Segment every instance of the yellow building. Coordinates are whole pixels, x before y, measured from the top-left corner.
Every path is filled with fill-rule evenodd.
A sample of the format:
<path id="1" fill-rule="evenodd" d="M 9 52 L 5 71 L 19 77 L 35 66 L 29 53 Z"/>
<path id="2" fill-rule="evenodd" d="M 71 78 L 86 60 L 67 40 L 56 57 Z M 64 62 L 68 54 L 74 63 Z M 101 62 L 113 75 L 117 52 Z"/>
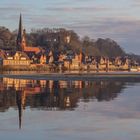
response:
<path id="1" fill-rule="evenodd" d="M 23 52 L 18 51 L 13 55 L 11 55 L 7 53 L 7 57 L 3 60 L 3 66 L 22 66 L 20 65 L 25 66 L 23 65 L 27 66 L 30 65 L 32 61 L 31 61 L 27 55 Z"/>
<path id="2" fill-rule="evenodd" d="M 72 59 L 72 64 L 71 62 L 70 69 L 80 70 L 79 69 L 81 68 L 82 62 L 82 53 L 78 54 L 80 55 L 76 54 L 75 56 L 76 57 Z"/>

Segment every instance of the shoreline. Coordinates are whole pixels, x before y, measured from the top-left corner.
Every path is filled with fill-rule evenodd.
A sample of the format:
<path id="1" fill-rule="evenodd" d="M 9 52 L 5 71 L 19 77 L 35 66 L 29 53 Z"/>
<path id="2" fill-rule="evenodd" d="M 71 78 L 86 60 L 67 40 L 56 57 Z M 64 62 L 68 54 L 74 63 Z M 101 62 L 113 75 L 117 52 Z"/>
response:
<path id="1" fill-rule="evenodd" d="M 134 80 L 139 80 L 140 82 L 140 72 L 94 72 L 84 73 L 80 72 L 79 74 L 79 72 L 71 73 L 45 73 L 41 72 L 43 73 L 34 73 L 30 74 L 29 72 L 29 74 L 25 73 L 21 74 L 0 74 L 0 77 L 3 78 L 8 78 L 21 79 L 25 79 L 42 80 L 65 80 L 63 81 L 72 80 L 84 80 L 82 81 L 91 80 L 129 80 L 133 81 Z"/>

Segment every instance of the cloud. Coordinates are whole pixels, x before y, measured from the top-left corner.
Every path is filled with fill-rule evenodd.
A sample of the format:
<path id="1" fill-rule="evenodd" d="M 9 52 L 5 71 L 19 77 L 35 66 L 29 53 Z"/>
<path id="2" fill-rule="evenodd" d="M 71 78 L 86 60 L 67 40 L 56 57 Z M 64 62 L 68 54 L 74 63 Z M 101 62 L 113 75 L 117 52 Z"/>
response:
<path id="1" fill-rule="evenodd" d="M 134 3 L 140 3 L 140 1 L 138 0 L 130 0 Z"/>
<path id="2" fill-rule="evenodd" d="M 0 13 L 3 12 L 8 14 L 8 12 L 11 12 L 9 14 L 15 12 L 21 11 L 25 12 L 26 10 L 26 12 L 30 10 L 29 9 L 24 7 L 22 7 L 18 5 L 11 6 L 5 5 L 7 6 L 0 6 Z"/>
<path id="3" fill-rule="evenodd" d="M 86 12 L 87 11 L 97 11 L 95 12 L 99 11 L 97 12 L 104 11 L 108 11 L 112 9 L 108 7 L 103 7 L 89 6 L 85 7 L 87 6 L 83 7 L 51 7 L 45 8 L 45 10 L 52 11 L 56 11 L 71 12 L 76 12 L 80 11 L 78 12 L 82 11 Z"/>
<path id="4" fill-rule="evenodd" d="M 131 0 L 131 6 L 134 7 L 139 7 L 140 5 L 140 1 L 138 0 Z"/>

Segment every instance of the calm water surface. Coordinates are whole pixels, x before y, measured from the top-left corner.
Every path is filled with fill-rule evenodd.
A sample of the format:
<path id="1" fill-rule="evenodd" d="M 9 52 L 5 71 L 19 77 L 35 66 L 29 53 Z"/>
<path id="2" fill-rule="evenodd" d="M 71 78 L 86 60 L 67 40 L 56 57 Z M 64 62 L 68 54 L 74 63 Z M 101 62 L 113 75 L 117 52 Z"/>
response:
<path id="1" fill-rule="evenodd" d="M 100 140 L 140 140 L 140 81 L 110 81 L 106 80 L 102 81 L 57 81 L 35 80 L 20 80 L 16 79 L 2 78 L 0 81 L 0 139 L 3 140 L 15 139 L 20 140 L 57 140 Z"/>

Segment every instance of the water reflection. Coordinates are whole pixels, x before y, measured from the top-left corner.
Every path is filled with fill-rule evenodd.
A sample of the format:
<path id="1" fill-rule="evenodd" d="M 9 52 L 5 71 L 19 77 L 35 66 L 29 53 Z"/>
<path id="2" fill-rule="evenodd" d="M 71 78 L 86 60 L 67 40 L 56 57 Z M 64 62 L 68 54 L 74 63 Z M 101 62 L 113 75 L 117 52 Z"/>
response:
<path id="1" fill-rule="evenodd" d="M 95 101 L 93 100 L 102 101 L 108 101 L 112 100 L 118 96 L 118 95 L 125 86 L 125 83 L 122 81 L 55 81 L 49 80 L 51 81 L 41 80 L 21 80 L 17 79 L 3 78 L 4 79 L 0 79 L 0 112 L 2 112 L 6 111 L 11 107 L 17 109 L 18 109 L 19 119 L 19 128 L 21 128 L 22 117 L 23 111 L 27 106 L 31 108 L 47 110 L 74 110 L 78 105 L 79 100 L 81 100 L 84 102 Z"/>
<path id="2" fill-rule="evenodd" d="M 38 108 L 51 110 L 54 108 L 61 110 L 68 109 L 74 109 L 77 105 L 79 99 L 82 99 L 82 101 L 87 102 L 90 100 L 98 99 L 96 100 L 101 101 L 109 101 L 115 98 L 121 91 L 125 86 L 125 83 L 120 81 L 55 81 L 49 80 L 51 81 L 39 80 L 22 80 L 16 79 L 4 78 L 0 80 L 0 111 L 5 111 L 10 107 L 16 107 L 17 101 L 21 103 L 24 109 L 28 105 L 32 108 Z"/>

